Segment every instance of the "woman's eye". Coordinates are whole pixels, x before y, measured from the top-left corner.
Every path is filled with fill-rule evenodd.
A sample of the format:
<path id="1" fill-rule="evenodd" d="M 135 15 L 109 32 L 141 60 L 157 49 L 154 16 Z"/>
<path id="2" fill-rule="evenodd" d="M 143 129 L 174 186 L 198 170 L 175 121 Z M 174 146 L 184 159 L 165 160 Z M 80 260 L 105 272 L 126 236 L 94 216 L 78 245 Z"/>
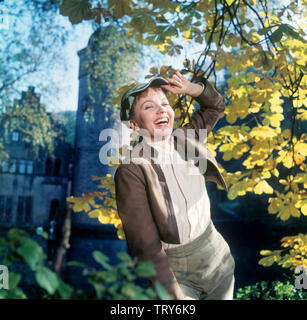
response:
<path id="1" fill-rule="evenodd" d="M 151 104 L 150 106 L 146 106 L 145 109 L 146 110 L 150 108 L 152 108 Z"/>

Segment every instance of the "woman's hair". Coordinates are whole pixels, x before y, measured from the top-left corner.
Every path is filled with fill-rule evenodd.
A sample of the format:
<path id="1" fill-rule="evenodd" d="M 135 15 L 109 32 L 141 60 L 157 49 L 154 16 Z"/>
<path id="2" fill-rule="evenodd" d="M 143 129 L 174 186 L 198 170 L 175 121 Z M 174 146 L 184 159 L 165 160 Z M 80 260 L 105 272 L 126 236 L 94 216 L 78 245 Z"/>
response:
<path id="1" fill-rule="evenodd" d="M 162 90 L 166 97 L 167 93 L 167 90 L 163 88 L 159 85 L 152 85 L 142 92 L 135 95 L 135 99 L 133 103 L 131 108 L 130 109 L 129 116 L 129 120 L 133 119 L 134 117 L 134 111 L 136 103 L 138 102 L 141 97 L 146 97 L 148 94 L 148 89 L 151 88 L 155 90 Z"/>

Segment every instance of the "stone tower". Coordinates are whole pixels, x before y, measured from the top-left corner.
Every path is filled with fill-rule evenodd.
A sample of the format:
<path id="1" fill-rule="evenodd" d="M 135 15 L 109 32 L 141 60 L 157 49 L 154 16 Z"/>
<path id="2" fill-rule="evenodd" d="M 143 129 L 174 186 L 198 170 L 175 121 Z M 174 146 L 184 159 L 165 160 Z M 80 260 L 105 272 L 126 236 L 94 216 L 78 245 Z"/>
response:
<path id="1" fill-rule="evenodd" d="M 99 141 L 99 134 L 103 129 L 119 127 L 119 110 L 114 108 L 110 102 L 110 96 L 129 81 L 129 74 L 136 75 L 137 61 L 137 51 L 127 47 L 127 39 L 119 38 L 119 32 L 112 26 L 96 30 L 89 39 L 88 46 L 77 53 L 80 59 L 79 70 L 79 92 L 76 124 L 75 147 L 72 188 L 72 195 L 78 197 L 85 193 L 98 191 L 99 181 L 92 181 L 91 176 L 103 177 L 108 173 L 114 175 L 116 168 L 101 163 L 99 159 L 99 151 L 106 142 Z M 72 213 L 72 228 L 71 245 L 66 259 L 84 262 L 91 265 L 94 261 L 91 254 L 95 250 L 99 250 L 110 257 L 111 264 L 117 262 L 116 252 L 126 251 L 126 241 L 117 239 L 116 228 L 112 225 L 102 225 L 97 219 L 89 218 L 86 213 Z M 73 272 L 68 272 L 70 280 L 74 282 L 79 281 L 77 273 Z M 116 42 L 113 37 L 118 37 Z M 104 59 L 98 62 L 101 57 Z"/>

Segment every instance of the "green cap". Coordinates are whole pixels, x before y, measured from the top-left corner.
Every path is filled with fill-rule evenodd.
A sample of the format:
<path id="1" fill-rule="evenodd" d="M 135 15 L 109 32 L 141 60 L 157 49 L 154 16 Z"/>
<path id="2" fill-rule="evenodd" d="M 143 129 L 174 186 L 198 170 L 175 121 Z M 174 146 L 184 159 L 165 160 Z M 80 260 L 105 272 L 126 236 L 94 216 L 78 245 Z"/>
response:
<path id="1" fill-rule="evenodd" d="M 142 83 L 135 86 L 124 93 L 122 97 L 121 104 L 120 116 L 122 121 L 128 121 L 130 112 L 131 109 L 135 99 L 141 92 L 145 91 L 148 87 L 153 86 L 158 86 L 168 84 L 168 81 L 162 77 L 160 77 L 156 76 L 156 77 L 151 78 L 149 82 L 147 83 Z"/>

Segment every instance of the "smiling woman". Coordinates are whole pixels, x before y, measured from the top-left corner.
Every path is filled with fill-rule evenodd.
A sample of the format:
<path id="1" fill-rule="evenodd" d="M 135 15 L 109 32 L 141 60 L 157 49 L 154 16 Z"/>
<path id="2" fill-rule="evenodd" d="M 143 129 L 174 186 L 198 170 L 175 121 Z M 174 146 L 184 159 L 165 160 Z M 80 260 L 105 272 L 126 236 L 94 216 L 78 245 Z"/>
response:
<path id="1" fill-rule="evenodd" d="M 169 137 L 171 133 L 173 128 L 174 116 L 174 112 L 168 101 L 167 97 L 161 88 L 156 88 L 150 87 L 138 97 L 135 102 L 133 114 L 133 118 L 129 121 L 130 125 L 133 130 L 137 130 L 142 129 L 147 131 L 149 135 L 143 137 L 147 140 L 150 136 L 150 140 L 161 140 L 163 136 L 165 138 Z"/>
<path id="2" fill-rule="evenodd" d="M 154 262 L 156 275 L 149 280 L 154 284 L 157 279 L 175 299 L 232 299 L 234 284 L 234 262 L 228 245 L 215 228 L 211 220 L 210 203 L 206 189 L 205 178 L 226 186 L 215 159 L 203 145 L 198 145 L 199 154 L 205 154 L 210 165 L 205 173 L 201 172 L 199 163 L 195 164 L 193 156 L 189 153 L 185 156 L 178 153 L 178 144 L 181 138 L 184 144 L 180 146 L 195 151 L 200 131 L 204 129 L 210 132 L 225 109 L 224 100 L 205 78 L 198 77 L 194 84 L 177 72 L 169 79 L 154 77 L 146 84 L 140 84 L 128 90 L 122 97 L 121 110 L 121 121 L 129 120 L 129 124 L 132 129 L 138 131 L 143 139 L 136 148 L 131 151 L 130 163 L 121 163 L 115 174 L 116 200 L 118 212 L 121 219 L 130 254 L 142 260 Z M 175 141 L 173 126 L 174 122 L 174 111 L 165 95 L 166 91 L 176 94 L 191 95 L 200 104 L 200 108 L 192 117 L 190 123 L 180 128 L 184 137 L 189 130 L 197 131 L 198 138 L 192 139 L 189 132 L 189 137 L 183 138 L 177 136 Z"/>

